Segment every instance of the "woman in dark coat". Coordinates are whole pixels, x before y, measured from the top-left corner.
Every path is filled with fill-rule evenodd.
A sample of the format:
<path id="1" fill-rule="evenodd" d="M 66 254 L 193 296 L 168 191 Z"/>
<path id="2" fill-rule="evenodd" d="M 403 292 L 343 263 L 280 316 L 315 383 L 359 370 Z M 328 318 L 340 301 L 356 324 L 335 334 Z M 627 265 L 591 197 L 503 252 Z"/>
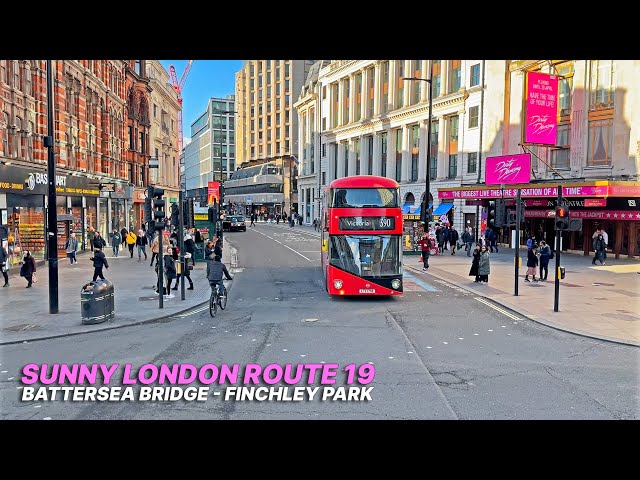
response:
<path id="1" fill-rule="evenodd" d="M 36 265 L 34 260 L 29 251 L 27 249 L 24 259 L 23 264 L 20 270 L 20 276 L 23 276 L 28 282 L 27 288 L 32 288 L 33 275 L 36 271 Z"/>
<path id="2" fill-rule="evenodd" d="M 174 249 L 170 246 L 166 248 L 166 251 L 163 259 L 164 265 L 166 284 L 165 291 L 168 296 L 170 294 L 171 286 L 172 281 L 177 277 L 176 268 L 174 258 Z"/>
<path id="3" fill-rule="evenodd" d="M 477 243 L 474 251 L 473 252 L 472 266 L 469 272 L 469 276 L 475 276 L 475 282 L 480 282 L 479 273 L 479 269 L 480 251 L 481 247 L 479 243 Z"/>
<path id="4" fill-rule="evenodd" d="M 527 255 L 527 266 L 528 268 L 525 277 L 525 282 L 530 282 L 529 275 L 533 275 L 533 281 L 535 282 L 539 281 L 536 278 L 536 268 L 538 265 L 537 248 L 529 248 Z"/>

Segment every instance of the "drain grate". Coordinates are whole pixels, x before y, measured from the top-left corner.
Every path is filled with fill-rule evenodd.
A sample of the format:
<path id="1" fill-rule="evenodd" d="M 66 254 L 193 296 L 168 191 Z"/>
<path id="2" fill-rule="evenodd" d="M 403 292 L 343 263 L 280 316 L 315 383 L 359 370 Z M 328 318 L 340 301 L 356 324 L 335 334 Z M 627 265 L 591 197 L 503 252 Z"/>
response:
<path id="1" fill-rule="evenodd" d="M 20 332 L 30 330 L 35 330 L 40 329 L 42 328 L 38 325 L 34 324 L 21 324 L 10 327 L 7 327 L 1 330 L 4 330 L 2 331 Z"/>

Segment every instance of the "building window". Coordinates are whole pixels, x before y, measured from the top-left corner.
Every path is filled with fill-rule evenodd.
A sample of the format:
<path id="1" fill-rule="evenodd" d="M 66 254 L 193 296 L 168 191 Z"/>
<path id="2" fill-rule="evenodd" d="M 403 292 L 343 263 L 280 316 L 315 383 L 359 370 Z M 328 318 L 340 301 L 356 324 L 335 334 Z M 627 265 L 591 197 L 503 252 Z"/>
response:
<path id="1" fill-rule="evenodd" d="M 396 150 L 396 166 L 395 177 L 396 181 L 401 182 L 402 170 L 402 135 L 403 133 L 402 128 L 395 130 Z"/>
<path id="2" fill-rule="evenodd" d="M 449 155 L 449 165 L 448 178 L 452 179 L 456 177 L 457 175 L 457 154 L 453 154 Z"/>
<path id="3" fill-rule="evenodd" d="M 276 142 L 275 149 L 275 154 L 278 155 L 280 154 L 280 142 Z"/>
<path id="4" fill-rule="evenodd" d="M 589 122 L 588 153 L 587 162 L 589 166 L 597 166 L 610 165 L 612 160 L 613 138 L 613 118 L 602 120 Z"/>
<path id="5" fill-rule="evenodd" d="M 322 99 L 324 100 L 326 99 L 326 95 L 327 89 L 326 85 L 322 87 Z"/>
<path id="6" fill-rule="evenodd" d="M 387 153 L 388 149 L 387 144 L 388 144 L 387 139 L 387 132 L 385 132 L 380 135 L 381 139 L 381 175 L 386 177 L 387 171 Z"/>
<path id="7" fill-rule="evenodd" d="M 142 73 L 141 64 L 141 60 L 135 60 L 135 73 L 139 75 L 143 74 Z"/>
<path id="8" fill-rule="evenodd" d="M 322 144 L 321 150 L 321 154 L 323 158 L 326 157 L 326 144 Z"/>
<path id="9" fill-rule="evenodd" d="M 332 128 L 336 128 L 338 126 L 339 106 L 339 83 L 335 83 L 331 86 L 332 104 L 332 113 L 331 111 L 332 119 Z"/>
<path id="10" fill-rule="evenodd" d="M 432 121 L 431 128 L 431 142 L 429 168 L 429 174 L 431 180 L 435 180 L 437 176 L 437 166 L 438 150 L 439 146 L 438 142 L 439 132 L 439 121 Z"/>
<path id="11" fill-rule="evenodd" d="M 290 91 L 290 80 L 288 79 L 286 79 L 284 83 L 285 83 L 285 87 L 284 88 L 286 93 L 288 94 Z"/>
<path id="12" fill-rule="evenodd" d="M 338 144 L 339 143 L 335 142 L 331 145 L 333 145 L 333 167 L 334 165 L 333 171 L 334 175 L 334 179 L 338 179 L 338 152 L 339 152 L 338 148 Z"/>
<path id="13" fill-rule="evenodd" d="M 570 161 L 569 157 L 570 153 L 570 124 L 557 125 L 557 135 L 556 146 L 561 148 L 551 150 L 551 160 L 553 168 L 570 169 Z"/>
<path id="14" fill-rule="evenodd" d="M 480 81 L 480 64 L 476 64 L 471 66 L 470 73 L 470 87 L 473 87 L 479 85 Z"/>
<path id="15" fill-rule="evenodd" d="M 478 127 L 479 123 L 479 106 L 474 106 L 469 108 L 469 128 L 473 128 Z"/>
<path id="16" fill-rule="evenodd" d="M 562 116 L 570 114 L 571 110 L 571 99 L 573 86 L 574 66 L 572 61 L 557 65 L 556 70 L 558 74 L 558 115 Z"/>
<path id="17" fill-rule="evenodd" d="M 0 60 L 0 81 L 4 83 L 8 83 L 7 78 L 7 67 L 6 67 L 8 60 Z"/>
<path id="18" fill-rule="evenodd" d="M 250 77 L 253 77 L 254 75 L 254 64 L 252 64 L 254 63 L 250 64 Z"/>
<path id="19" fill-rule="evenodd" d="M 373 135 L 371 135 L 367 137 L 367 174 L 369 175 L 373 175 L 373 155 L 374 139 Z"/>
<path id="20" fill-rule="evenodd" d="M 154 102 L 153 109 L 153 115 L 155 119 L 157 116 L 157 106 Z"/>
<path id="21" fill-rule="evenodd" d="M 432 95 L 434 98 L 439 96 L 441 91 L 440 85 L 441 83 L 441 60 L 433 60 L 433 74 L 431 88 L 432 86 Z"/>
<path id="22" fill-rule="evenodd" d="M 129 134 L 129 149 L 131 150 L 135 150 L 135 138 L 133 126 L 129 126 L 128 128 Z"/>
<path id="23" fill-rule="evenodd" d="M 396 60 L 397 74 L 396 79 L 397 83 L 397 95 L 396 108 L 402 108 L 404 105 L 404 79 L 403 81 L 405 66 L 405 60 Z"/>
<path id="24" fill-rule="evenodd" d="M 459 118 L 456 114 L 456 116 L 449 117 L 449 131 L 450 141 L 453 142 L 457 142 L 458 140 L 458 132 Z"/>
<path id="25" fill-rule="evenodd" d="M 267 85 L 270 85 L 271 83 L 271 73 L 269 72 L 267 72 L 266 77 L 266 81 Z"/>
<path id="26" fill-rule="evenodd" d="M 289 61 L 285 61 L 285 77 L 287 77 L 287 79 L 290 75 L 290 63 Z"/>
<path id="27" fill-rule="evenodd" d="M 344 99 L 343 108 L 343 112 L 342 125 L 345 125 L 349 123 L 349 114 L 350 92 L 350 79 L 348 78 L 343 81 Z"/>
<path id="28" fill-rule="evenodd" d="M 367 88 L 366 92 L 367 98 L 367 117 L 371 119 L 374 115 L 374 106 L 375 84 L 375 68 L 369 68 L 367 71 Z"/>
<path id="29" fill-rule="evenodd" d="M 381 113 L 387 113 L 389 110 L 389 62 L 388 61 L 381 63 L 382 73 L 382 104 L 380 109 Z"/>
<path id="30" fill-rule="evenodd" d="M 418 179 L 418 170 L 419 148 L 419 125 L 413 125 L 411 128 L 411 156 L 412 160 L 411 167 L 411 181 L 416 182 Z"/>
<path id="31" fill-rule="evenodd" d="M 422 85 L 422 81 L 412 81 L 410 85 L 411 85 L 411 103 L 414 104 L 418 103 L 420 101 Z M 413 60 L 413 76 L 417 78 L 422 78 L 422 60 Z"/>
<path id="32" fill-rule="evenodd" d="M 355 138 L 353 142 L 355 158 L 356 170 L 356 175 L 360 175 L 360 138 Z"/>
<path id="33" fill-rule="evenodd" d="M 140 138 L 140 152 L 141 154 L 145 154 L 146 150 L 145 134 L 144 132 L 140 132 L 139 134 Z"/>
<path id="34" fill-rule="evenodd" d="M 477 171 L 477 165 L 478 153 L 476 152 L 471 152 L 473 153 L 468 153 L 467 158 L 468 162 L 467 167 L 467 173 L 476 173 Z"/>
<path id="35" fill-rule="evenodd" d="M 615 65 L 613 60 L 593 60 L 591 63 L 591 83 L 590 87 L 591 93 L 590 110 L 596 110 L 614 107 L 615 84 L 614 77 L 614 69 Z"/>
<path id="36" fill-rule="evenodd" d="M 326 172 L 323 171 L 322 173 L 321 180 L 322 178 L 321 182 L 322 180 L 322 185 L 326 185 Z"/>
<path id="37" fill-rule="evenodd" d="M 449 89 L 448 93 L 455 93 L 459 91 L 461 87 L 461 60 L 449 60 Z"/>
<path id="38" fill-rule="evenodd" d="M 355 77 L 355 111 L 354 113 L 355 121 L 359 121 L 361 119 L 362 105 L 362 73 L 358 73 Z"/>
<path id="39" fill-rule="evenodd" d="M 275 96 L 280 95 L 280 84 L 278 84 L 280 83 L 276 84 L 275 89 Z"/>
<path id="40" fill-rule="evenodd" d="M 280 68 L 279 64 L 276 64 L 275 69 L 275 80 L 278 81 L 280 80 Z"/>
<path id="41" fill-rule="evenodd" d="M 281 137 L 281 131 L 280 127 L 277 127 L 276 130 L 276 139 L 280 139 Z"/>
<path id="42" fill-rule="evenodd" d="M 344 177 L 348 177 L 349 175 L 349 167 L 348 169 L 349 161 L 349 145 L 348 141 L 344 142 L 343 141 L 344 157 Z"/>

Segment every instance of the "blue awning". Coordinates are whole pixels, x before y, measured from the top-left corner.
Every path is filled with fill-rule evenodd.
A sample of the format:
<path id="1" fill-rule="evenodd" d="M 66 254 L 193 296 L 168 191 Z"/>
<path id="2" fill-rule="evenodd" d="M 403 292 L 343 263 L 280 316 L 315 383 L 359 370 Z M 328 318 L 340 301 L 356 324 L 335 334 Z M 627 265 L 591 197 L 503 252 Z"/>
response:
<path id="1" fill-rule="evenodd" d="M 407 203 L 402 205 L 402 211 L 403 215 L 409 214 L 409 211 L 410 207 L 414 204 L 412 204 Z"/>
<path id="2" fill-rule="evenodd" d="M 447 214 L 452 207 L 453 207 L 453 203 L 441 203 L 435 210 L 433 213 L 433 217 Z"/>
<path id="3" fill-rule="evenodd" d="M 419 215 L 421 212 L 421 203 L 415 211 L 414 214 Z M 429 206 L 429 208 L 431 208 L 433 207 L 433 203 L 430 203 Z"/>

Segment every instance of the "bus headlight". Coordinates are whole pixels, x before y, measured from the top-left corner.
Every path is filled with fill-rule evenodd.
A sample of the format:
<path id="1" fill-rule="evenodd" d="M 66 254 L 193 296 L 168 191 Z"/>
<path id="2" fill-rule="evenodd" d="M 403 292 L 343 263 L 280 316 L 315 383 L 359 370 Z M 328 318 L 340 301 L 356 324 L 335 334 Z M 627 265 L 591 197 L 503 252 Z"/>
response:
<path id="1" fill-rule="evenodd" d="M 393 279 L 391 283 L 392 288 L 396 290 L 400 288 L 401 284 L 401 281 L 398 279 Z"/>
<path id="2" fill-rule="evenodd" d="M 343 285 L 343 282 L 340 280 L 334 280 L 333 284 L 335 289 L 341 289 Z"/>

